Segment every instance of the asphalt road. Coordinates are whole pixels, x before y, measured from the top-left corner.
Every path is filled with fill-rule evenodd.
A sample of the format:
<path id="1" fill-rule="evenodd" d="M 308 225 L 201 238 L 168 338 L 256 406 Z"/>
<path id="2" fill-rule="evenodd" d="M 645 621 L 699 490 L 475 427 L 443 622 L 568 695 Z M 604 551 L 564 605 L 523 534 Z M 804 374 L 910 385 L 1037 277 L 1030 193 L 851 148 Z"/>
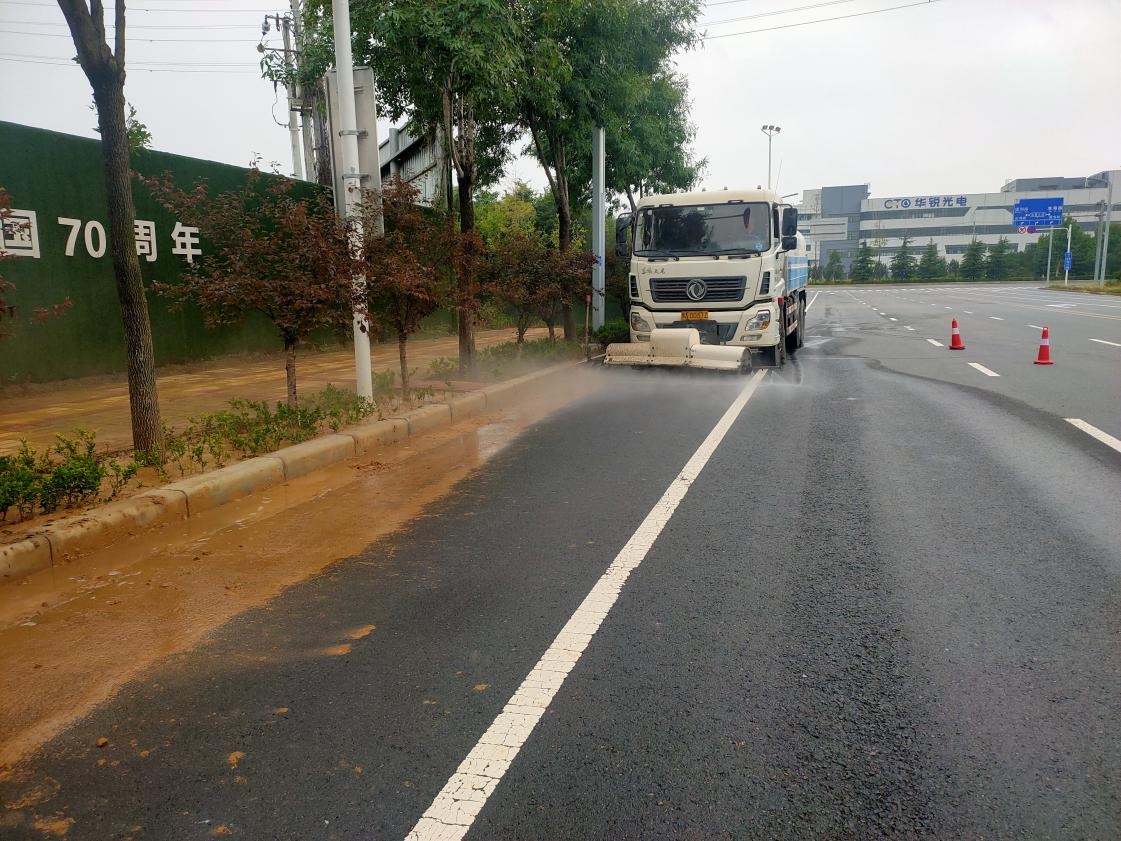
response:
<path id="1" fill-rule="evenodd" d="M 536 425 L 403 531 L 224 626 L 198 649 L 170 659 L 0 780 L 0 838 L 138 839 L 418 839 L 1115 839 L 1121 837 L 1121 454 L 1065 418 L 1121 437 L 1117 413 L 1121 348 L 1088 340 L 1121 341 L 1121 317 L 1104 302 L 1052 309 L 1049 294 L 1009 286 L 996 289 L 826 289 L 810 308 L 808 343 L 783 370 L 743 379 L 611 370 L 613 387 Z M 1032 366 L 1039 338 L 1027 324 L 1051 326 L 1055 366 Z M 948 351 L 949 322 L 958 316 L 968 350 Z"/>

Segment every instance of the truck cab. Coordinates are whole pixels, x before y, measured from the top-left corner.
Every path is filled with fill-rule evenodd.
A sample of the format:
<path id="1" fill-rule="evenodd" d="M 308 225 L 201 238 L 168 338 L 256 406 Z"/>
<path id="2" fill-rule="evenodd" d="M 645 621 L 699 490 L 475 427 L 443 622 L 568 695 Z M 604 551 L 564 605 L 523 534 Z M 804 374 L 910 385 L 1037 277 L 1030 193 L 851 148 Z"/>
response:
<path id="1" fill-rule="evenodd" d="M 653 329 L 695 328 L 704 343 L 739 346 L 769 354 L 773 365 L 782 365 L 787 351 L 795 351 L 803 342 L 808 264 L 804 239 L 797 231 L 797 210 L 769 191 L 759 189 L 694 192 L 643 197 L 633 215 L 620 218 L 616 230 L 616 250 L 622 257 L 630 253 L 629 292 L 631 342 L 647 342 Z"/>

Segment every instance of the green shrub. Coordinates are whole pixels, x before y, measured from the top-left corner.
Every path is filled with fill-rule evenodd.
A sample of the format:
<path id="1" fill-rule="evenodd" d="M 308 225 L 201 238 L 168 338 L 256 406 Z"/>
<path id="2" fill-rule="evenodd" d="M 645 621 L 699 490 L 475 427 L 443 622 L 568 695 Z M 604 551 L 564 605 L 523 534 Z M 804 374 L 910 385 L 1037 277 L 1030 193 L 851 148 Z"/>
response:
<path id="1" fill-rule="evenodd" d="M 596 341 L 604 345 L 615 343 L 628 343 L 630 340 L 630 330 L 628 321 L 617 319 L 607 322 L 592 335 Z"/>

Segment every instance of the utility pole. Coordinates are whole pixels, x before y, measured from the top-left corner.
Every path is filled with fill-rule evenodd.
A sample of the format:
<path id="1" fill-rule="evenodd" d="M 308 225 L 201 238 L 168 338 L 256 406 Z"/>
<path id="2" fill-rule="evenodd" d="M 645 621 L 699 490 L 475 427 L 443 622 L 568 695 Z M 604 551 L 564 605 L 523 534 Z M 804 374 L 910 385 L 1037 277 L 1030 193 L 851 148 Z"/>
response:
<path id="1" fill-rule="evenodd" d="M 287 16 L 276 15 L 276 21 L 282 32 L 284 47 L 285 65 L 288 72 L 289 80 L 286 85 L 288 104 L 290 142 L 293 161 L 293 176 L 299 180 L 303 180 L 304 176 L 299 124 L 300 109 L 291 73 L 295 64 L 292 60 L 291 19 Z"/>
<path id="2" fill-rule="evenodd" d="M 353 235 L 360 245 L 362 234 L 357 217 L 357 209 L 362 197 L 361 175 L 359 169 L 358 135 L 355 102 L 354 80 L 348 0 L 332 0 L 335 56 L 338 89 L 340 125 L 337 129 L 341 139 L 342 158 L 341 166 L 344 218 L 354 223 Z M 356 371 L 356 391 L 358 396 L 373 399 L 373 390 L 368 319 L 356 309 L 353 315 L 353 329 Z M 354 278 L 356 300 L 360 300 L 365 287 L 364 278 Z"/>
<path id="3" fill-rule="evenodd" d="M 1067 242 L 1066 251 L 1064 254 L 1064 286 L 1068 285 L 1069 277 L 1069 265 L 1067 257 L 1071 251 L 1071 242 L 1073 221 L 1067 227 Z"/>
<path id="4" fill-rule="evenodd" d="M 303 148 L 304 164 L 304 170 L 308 181 L 316 181 L 315 153 L 310 115 L 313 111 L 314 106 L 310 105 L 297 72 L 295 86 L 295 93 L 300 113 L 300 124 Z M 298 71 L 300 64 L 299 58 L 302 41 L 302 7 L 301 0 L 291 0 L 290 4 L 292 19 L 292 28 L 295 46 L 295 55 L 294 66 Z"/>
<path id="5" fill-rule="evenodd" d="M 1104 285 L 1107 271 L 1107 263 L 1110 228 L 1112 219 L 1113 191 L 1113 174 L 1111 170 L 1107 175 L 1108 182 L 1107 195 L 1104 213 L 1104 223 L 1102 235 L 1100 239 L 1100 256 L 1098 262 L 1100 269 L 1096 268 L 1095 278 L 1100 285 Z"/>
<path id="6" fill-rule="evenodd" d="M 594 127 L 593 132 L 592 155 L 592 247 L 596 262 L 592 269 L 592 283 L 593 293 L 590 304 L 592 308 L 592 330 L 598 330 L 604 326 L 606 301 L 605 290 L 605 133 L 604 127 Z"/>

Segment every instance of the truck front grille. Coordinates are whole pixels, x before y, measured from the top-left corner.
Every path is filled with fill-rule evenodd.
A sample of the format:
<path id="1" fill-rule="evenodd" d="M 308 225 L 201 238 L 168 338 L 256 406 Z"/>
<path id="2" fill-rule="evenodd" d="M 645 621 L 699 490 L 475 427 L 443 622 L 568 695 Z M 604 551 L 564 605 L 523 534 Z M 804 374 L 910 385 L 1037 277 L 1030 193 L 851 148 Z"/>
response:
<path id="1" fill-rule="evenodd" d="M 738 302 L 743 298 L 747 279 L 743 277 L 734 278 L 721 277 L 717 278 L 650 278 L 652 300 L 657 303 L 721 303 Z M 688 285 L 695 280 L 702 280 L 708 288 L 703 298 L 699 300 L 691 299 L 687 293 Z"/>

